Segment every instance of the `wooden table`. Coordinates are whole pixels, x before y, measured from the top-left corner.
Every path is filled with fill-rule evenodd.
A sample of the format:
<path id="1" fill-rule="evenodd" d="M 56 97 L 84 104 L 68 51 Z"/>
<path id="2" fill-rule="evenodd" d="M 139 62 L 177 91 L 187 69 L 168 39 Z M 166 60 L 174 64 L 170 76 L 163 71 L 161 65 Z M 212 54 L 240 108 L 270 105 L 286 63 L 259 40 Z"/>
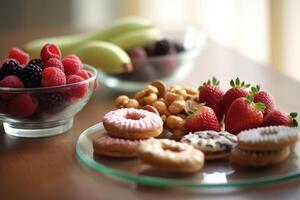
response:
<path id="1" fill-rule="evenodd" d="M 100 121 L 103 115 L 113 108 L 113 99 L 117 94 L 110 91 L 102 86 L 99 92 L 95 94 L 88 104 L 76 117 L 74 127 L 67 133 L 54 137 L 39 139 L 22 139 L 9 136 L 3 133 L 1 128 L 0 141 L 0 199 L 6 200 L 17 199 L 41 199 L 45 200 L 52 199 L 76 200 L 86 199 L 90 200 L 103 199 L 123 200 L 128 199 L 190 199 L 202 198 L 209 199 L 267 199 L 299 199 L 300 193 L 300 180 L 295 180 L 280 184 L 250 189 L 223 191 L 192 191 L 169 189 L 162 189 L 150 187 L 145 187 L 114 180 L 98 173 L 90 169 L 81 163 L 76 156 L 75 149 L 75 144 L 79 135 L 83 130 Z M 278 107 L 291 111 L 300 111 L 300 84 L 296 82 L 267 66 L 261 66 L 247 59 L 235 51 L 219 46 L 209 41 L 206 49 L 199 59 L 192 75 L 179 85 L 196 86 L 214 75 L 219 78 L 223 87 L 228 87 L 230 79 L 238 76 L 242 79 L 253 84 L 259 83 L 263 89 L 270 91 L 276 99 Z"/>

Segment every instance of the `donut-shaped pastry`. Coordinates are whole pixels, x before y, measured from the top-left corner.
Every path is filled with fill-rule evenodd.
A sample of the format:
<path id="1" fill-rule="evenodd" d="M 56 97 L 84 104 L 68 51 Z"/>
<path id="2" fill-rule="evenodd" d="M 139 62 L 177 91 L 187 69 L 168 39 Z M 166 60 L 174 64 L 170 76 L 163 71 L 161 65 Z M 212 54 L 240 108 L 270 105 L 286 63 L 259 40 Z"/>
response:
<path id="1" fill-rule="evenodd" d="M 159 115 L 145 110 L 140 109 L 128 108 L 124 108 L 115 110 L 108 113 L 104 115 L 103 122 L 104 127 L 110 136 L 128 139 L 146 139 L 151 137 L 155 137 L 161 134 L 163 130 L 163 122 Z"/>
<path id="2" fill-rule="evenodd" d="M 95 153 L 101 155 L 113 157 L 136 157 L 138 148 L 140 144 L 141 140 L 131 140 L 119 138 L 115 138 L 110 136 L 106 134 L 101 134 L 100 136 L 96 137 L 93 141 L 93 148 Z"/>
<path id="3" fill-rule="evenodd" d="M 200 131 L 192 133 L 189 133 L 189 134 L 182 137 L 181 142 L 187 143 L 202 151 L 205 155 L 205 159 L 209 160 L 226 158 L 228 157 L 231 150 L 236 143 L 237 139 L 236 136 L 228 132 L 222 131 L 223 132 L 219 132 L 208 130 L 210 131 Z"/>
<path id="4" fill-rule="evenodd" d="M 138 157 L 144 162 L 155 167 L 166 170 L 176 172 L 181 172 L 186 173 L 195 172 L 203 168 L 204 162 L 204 155 L 201 151 L 194 148 L 193 146 L 167 139 L 156 139 L 152 138 L 142 142 L 138 150 Z"/>
<path id="5" fill-rule="evenodd" d="M 262 151 L 271 150 L 275 150 L 283 148 L 291 145 L 297 142 L 298 140 L 298 133 L 297 129 L 284 126 L 268 126 L 270 127 L 265 127 L 253 129 L 248 129 L 250 130 L 243 131 L 237 135 L 237 141 L 238 139 L 237 145 L 240 149 L 247 150 Z"/>

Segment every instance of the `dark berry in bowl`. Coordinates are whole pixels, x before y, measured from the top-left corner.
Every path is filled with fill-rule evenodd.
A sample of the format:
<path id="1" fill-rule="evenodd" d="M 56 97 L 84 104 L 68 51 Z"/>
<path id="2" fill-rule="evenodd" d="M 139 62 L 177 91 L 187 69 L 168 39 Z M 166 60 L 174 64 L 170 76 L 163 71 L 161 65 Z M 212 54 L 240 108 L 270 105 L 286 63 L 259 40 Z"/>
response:
<path id="1" fill-rule="evenodd" d="M 38 66 L 42 69 L 44 69 L 45 62 L 41 59 L 37 58 L 33 59 L 31 59 L 28 64 L 32 64 L 36 66 Z"/>
<path id="2" fill-rule="evenodd" d="M 5 77 L 9 75 L 15 75 L 19 77 L 21 77 L 22 69 L 22 68 L 17 60 L 13 59 L 6 59 L 3 63 L 1 68 L 0 71 L 0 80 L 1 80 Z"/>
<path id="3" fill-rule="evenodd" d="M 41 87 L 42 73 L 42 69 L 37 65 L 31 64 L 27 64 L 22 71 L 21 76 L 21 78 L 23 82 L 25 87 L 28 88 Z"/>

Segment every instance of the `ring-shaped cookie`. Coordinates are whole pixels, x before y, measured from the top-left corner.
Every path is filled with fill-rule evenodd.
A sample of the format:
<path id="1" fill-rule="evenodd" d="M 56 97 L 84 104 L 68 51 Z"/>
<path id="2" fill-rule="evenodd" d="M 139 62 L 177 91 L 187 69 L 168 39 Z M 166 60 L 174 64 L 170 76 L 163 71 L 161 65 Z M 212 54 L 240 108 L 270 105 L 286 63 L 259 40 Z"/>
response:
<path id="1" fill-rule="evenodd" d="M 167 139 L 156 139 L 152 138 L 142 142 L 138 150 L 138 157 L 144 162 L 150 165 L 166 170 L 176 172 L 181 172 L 186 173 L 195 172 L 203 168 L 204 162 L 204 155 L 201 151 L 194 148 L 193 146 Z"/>
<path id="2" fill-rule="evenodd" d="M 155 137 L 161 134 L 163 130 L 163 122 L 159 115 L 145 110 L 140 109 L 128 108 L 117 109 L 106 114 L 103 119 L 103 124 L 107 132 L 110 136 L 128 139 L 147 139 L 151 137 Z"/>

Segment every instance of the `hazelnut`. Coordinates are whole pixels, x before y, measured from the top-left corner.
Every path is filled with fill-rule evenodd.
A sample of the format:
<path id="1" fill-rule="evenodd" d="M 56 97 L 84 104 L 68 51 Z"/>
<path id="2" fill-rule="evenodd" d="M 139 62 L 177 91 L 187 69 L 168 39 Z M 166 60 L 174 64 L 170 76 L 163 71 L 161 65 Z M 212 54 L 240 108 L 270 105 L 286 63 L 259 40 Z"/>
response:
<path id="1" fill-rule="evenodd" d="M 198 90 L 196 88 L 188 87 L 189 88 L 185 88 L 186 93 L 189 95 L 194 96 L 198 95 Z"/>
<path id="2" fill-rule="evenodd" d="M 148 95 L 149 96 L 144 97 L 144 101 L 145 101 L 147 105 L 152 105 L 157 99 L 158 98 L 156 93 L 152 93 Z"/>
<path id="3" fill-rule="evenodd" d="M 185 119 L 184 121 L 183 119 L 179 117 L 174 115 L 171 115 L 167 117 L 166 120 L 166 124 L 169 128 L 174 129 L 178 129 L 184 127 L 185 123 Z"/>
<path id="4" fill-rule="evenodd" d="M 139 102 L 135 99 L 129 99 L 127 103 L 124 105 L 126 109 L 127 108 L 139 108 Z"/>
<path id="5" fill-rule="evenodd" d="M 176 93 L 172 92 L 167 92 L 165 96 L 165 100 L 167 104 L 169 104 L 176 100 L 178 96 Z"/>
<path id="6" fill-rule="evenodd" d="M 119 108 L 123 107 L 125 102 L 127 102 L 129 98 L 127 96 L 123 95 L 120 96 L 115 99 L 115 103 L 114 101 L 116 107 Z"/>
<path id="7" fill-rule="evenodd" d="M 177 114 L 183 111 L 185 107 L 185 101 L 181 100 L 176 100 L 172 102 L 168 108 L 169 111 L 173 114 Z"/>
<path id="8" fill-rule="evenodd" d="M 135 95 L 135 99 L 138 100 L 143 98 L 144 96 L 145 98 L 146 92 L 145 90 L 140 90 L 142 91 L 138 91 Z"/>
<path id="9" fill-rule="evenodd" d="M 147 94 L 154 93 L 158 94 L 158 89 L 155 87 L 151 85 L 148 85 L 145 90 L 146 90 Z"/>
<path id="10" fill-rule="evenodd" d="M 158 100 L 159 101 L 156 101 L 151 105 L 156 108 L 156 109 L 160 114 L 164 114 L 167 109 L 167 108 L 166 104 L 162 101 Z"/>

